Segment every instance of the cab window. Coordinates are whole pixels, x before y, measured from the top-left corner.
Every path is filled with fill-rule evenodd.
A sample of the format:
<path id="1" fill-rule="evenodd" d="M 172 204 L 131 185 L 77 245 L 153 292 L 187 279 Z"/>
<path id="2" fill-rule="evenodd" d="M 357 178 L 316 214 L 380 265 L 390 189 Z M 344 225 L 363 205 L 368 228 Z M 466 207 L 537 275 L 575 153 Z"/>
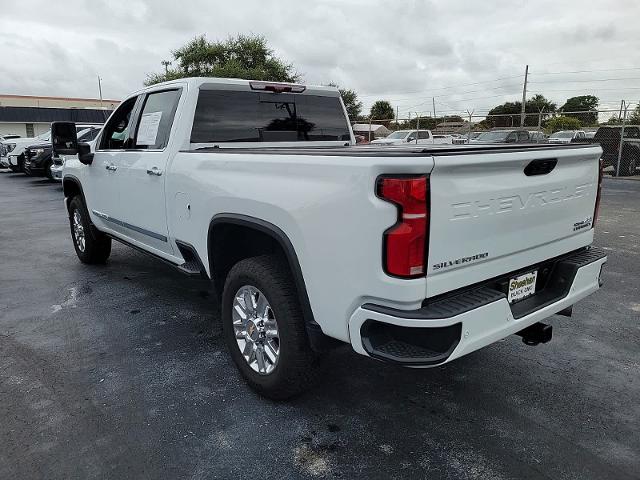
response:
<path id="1" fill-rule="evenodd" d="M 429 132 L 427 131 L 419 131 L 418 134 L 418 139 L 429 139 Z"/>
<path id="2" fill-rule="evenodd" d="M 135 139 L 135 149 L 162 149 L 167 146 L 173 121 L 181 93 L 181 89 L 173 89 L 148 94 L 145 100 L 144 106 L 137 125 Z"/>
<path id="3" fill-rule="evenodd" d="M 129 148 L 130 144 L 129 140 L 130 126 L 133 110 L 136 103 L 137 97 L 133 97 L 122 103 L 116 110 L 105 126 L 103 134 L 100 141 L 100 149 L 115 150 Z"/>

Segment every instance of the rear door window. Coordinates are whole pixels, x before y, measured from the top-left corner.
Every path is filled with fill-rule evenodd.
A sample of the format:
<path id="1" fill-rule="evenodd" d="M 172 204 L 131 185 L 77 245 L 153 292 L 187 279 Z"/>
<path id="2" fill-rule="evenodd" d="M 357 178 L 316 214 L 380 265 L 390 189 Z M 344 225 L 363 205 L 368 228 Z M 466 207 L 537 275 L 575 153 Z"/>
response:
<path id="1" fill-rule="evenodd" d="M 191 135 L 191 143 L 258 142 L 336 141 L 350 140 L 349 127 L 339 97 L 236 91 L 200 90 Z"/>
<path id="2" fill-rule="evenodd" d="M 429 132 L 427 131 L 419 131 L 418 134 L 418 139 L 429 139 Z"/>
<path id="3" fill-rule="evenodd" d="M 180 89 L 169 90 L 151 93 L 147 95 L 137 126 L 135 140 L 135 149 L 162 149 L 166 147 L 168 142 L 170 133 L 181 92 Z"/>

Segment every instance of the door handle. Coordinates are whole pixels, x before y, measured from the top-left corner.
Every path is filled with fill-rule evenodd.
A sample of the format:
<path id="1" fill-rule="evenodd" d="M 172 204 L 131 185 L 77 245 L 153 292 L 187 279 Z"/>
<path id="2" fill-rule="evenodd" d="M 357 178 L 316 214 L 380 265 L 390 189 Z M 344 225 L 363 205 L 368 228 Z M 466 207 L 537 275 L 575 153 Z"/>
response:
<path id="1" fill-rule="evenodd" d="M 105 164 L 106 171 L 107 170 L 111 171 L 115 171 L 117 170 L 117 166 L 111 163 L 109 164 Z"/>
<path id="2" fill-rule="evenodd" d="M 545 175 L 549 173 L 556 167 L 557 163 L 557 159 L 538 159 L 532 161 L 525 167 L 524 172 L 526 176 Z"/>
<path id="3" fill-rule="evenodd" d="M 163 172 L 159 168 L 154 166 L 150 169 L 147 169 L 146 172 L 150 175 L 161 176 Z"/>

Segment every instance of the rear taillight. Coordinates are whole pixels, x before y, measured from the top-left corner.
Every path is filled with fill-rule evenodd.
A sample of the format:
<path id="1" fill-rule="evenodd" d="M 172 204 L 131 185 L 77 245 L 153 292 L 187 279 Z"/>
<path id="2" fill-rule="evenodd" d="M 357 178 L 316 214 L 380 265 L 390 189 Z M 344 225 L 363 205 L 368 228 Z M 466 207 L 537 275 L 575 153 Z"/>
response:
<path id="1" fill-rule="evenodd" d="M 396 205 L 398 209 L 398 222 L 384 233 L 384 268 L 388 274 L 404 278 L 412 278 L 424 276 L 426 270 L 425 266 L 427 255 L 427 235 L 429 226 L 428 209 L 428 176 L 384 176 L 379 178 L 377 186 L 377 193 L 379 197 Z"/>
<path id="2" fill-rule="evenodd" d="M 599 165 L 599 170 L 597 190 L 595 206 L 594 211 L 592 224 L 592 228 L 595 228 L 596 223 L 598 216 L 601 196 L 603 177 L 603 162 L 601 159 Z"/>

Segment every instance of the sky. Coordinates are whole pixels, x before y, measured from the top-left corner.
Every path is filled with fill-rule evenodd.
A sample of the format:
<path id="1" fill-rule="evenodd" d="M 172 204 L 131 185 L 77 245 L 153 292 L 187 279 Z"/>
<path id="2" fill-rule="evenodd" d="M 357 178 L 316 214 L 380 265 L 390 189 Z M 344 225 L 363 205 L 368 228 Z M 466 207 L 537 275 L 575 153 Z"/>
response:
<path id="1" fill-rule="evenodd" d="M 120 99 L 141 87 L 148 73 L 162 71 L 161 60 L 171 59 L 171 51 L 202 33 L 211 41 L 239 33 L 264 35 L 279 57 L 293 64 L 307 85 L 333 82 L 356 91 L 367 109 L 374 100 L 386 99 L 399 109 L 400 117 L 432 112 L 434 99 L 437 114 L 471 111 L 480 115 L 501 102 L 521 100 L 525 64 L 530 65 L 529 96 L 539 92 L 561 105 L 570 96 L 592 93 L 601 99 L 602 108 L 618 109 L 621 99 L 636 103 L 640 97 L 640 31 L 637 27 L 640 9 L 638 0 L 526 1 L 438 1 L 316 0 L 312 2 L 283 0 L 237 0 L 230 2 L 199 0 L 90 0 L 59 1 L 14 0 L 4 2 L 0 10 L 0 94 L 98 97 L 97 75 L 102 78 L 103 98 Z"/>

